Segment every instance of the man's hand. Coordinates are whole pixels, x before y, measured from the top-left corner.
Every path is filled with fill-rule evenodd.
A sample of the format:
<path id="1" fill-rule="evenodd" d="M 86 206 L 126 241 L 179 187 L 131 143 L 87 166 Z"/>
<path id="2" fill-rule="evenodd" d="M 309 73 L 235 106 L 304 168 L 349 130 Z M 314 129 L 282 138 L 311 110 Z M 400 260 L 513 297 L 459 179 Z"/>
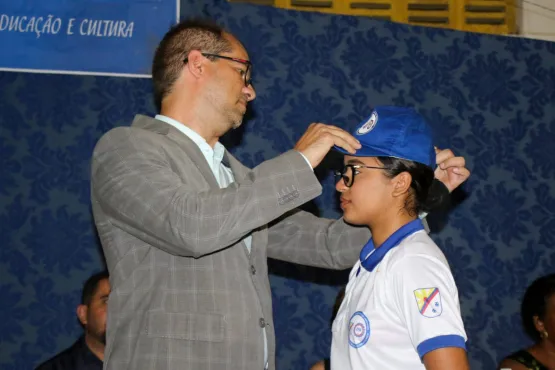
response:
<path id="1" fill-rule="evenodd" d="M 454 153 L 449 149 L 441 150 L 435 147 L 436 155 L 436 162 L 438 166 L 435 172 L 435 177 L 445 185 L 448 189 L 451 192 L 465 181 L 467 180 L 470 175 L 470 171 L 465 166 L 465 161 L 464 157 L 455 157 Z"/>
<path id="2" fill-rule="evenodd" d="M 318 165 L 333 146 L 336 145 L 346 150 L 350 153 L 355 153 L 361 146 L 358 140 L 354 138 L 351 134 L 337 127 L 320 123 L 312 123 L 307 130 L 295 145 L 294 149 L 302 153 L 314 168 Z"/>

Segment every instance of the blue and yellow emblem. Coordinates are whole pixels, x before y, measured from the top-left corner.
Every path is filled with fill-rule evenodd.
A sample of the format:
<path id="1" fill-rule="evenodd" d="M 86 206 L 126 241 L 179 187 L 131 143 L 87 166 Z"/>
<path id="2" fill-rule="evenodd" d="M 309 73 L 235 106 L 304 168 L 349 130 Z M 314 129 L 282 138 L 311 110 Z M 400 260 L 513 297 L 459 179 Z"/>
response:
<path id="1" fill-rule="evenodd" d="M 414 290 L 414 296 L 415 296 L 419 312 L 424 316 L 430 318 L 436 317 L 441 315 L 442 311 L 441 296 L 438 288 L 433 287 L 431 288 L 423 288 Z"/>

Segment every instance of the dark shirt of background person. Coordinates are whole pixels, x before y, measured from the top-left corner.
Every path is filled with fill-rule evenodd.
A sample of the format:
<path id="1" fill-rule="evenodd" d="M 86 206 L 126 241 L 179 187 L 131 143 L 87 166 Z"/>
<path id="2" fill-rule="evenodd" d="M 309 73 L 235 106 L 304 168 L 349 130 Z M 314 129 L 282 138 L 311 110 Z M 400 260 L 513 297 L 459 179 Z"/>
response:
<path id="1" fill-rule="evenodd" d="M 92 276 L 85 282 L 82 294 L 81 303 L 76 309 L 77 316 L 84 329 L 85 333 L 70 347 L 37 367 L 36 370 L 102 370 L 103 366 L 104 352 L 106 337 L 106 321 L 107 303 L 110 290 L 110 286 L 107 272 L 101 272 Z"/>

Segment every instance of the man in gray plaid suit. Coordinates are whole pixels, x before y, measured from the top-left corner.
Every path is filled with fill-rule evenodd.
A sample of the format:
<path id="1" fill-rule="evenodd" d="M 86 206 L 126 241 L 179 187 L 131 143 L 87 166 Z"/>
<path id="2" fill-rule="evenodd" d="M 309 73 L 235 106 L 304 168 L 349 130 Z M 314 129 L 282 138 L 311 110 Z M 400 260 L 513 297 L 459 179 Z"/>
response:
<path id="1" fill-rule="evenodd" d="M 225 150 L 218 139 L 231 129 L 240 126 L 248 103 L 256 94 L 250 80 L 251 65 L 247 52 L 238 40 L 217 26 L 199 22 L 185 21 L 172 28 L 158 46 L 153 63 L 153 83 L 160 114 L 153 118 L 137 115 L 131 126 L 116 128 L 105 134 L 95 147 L 92 164 L 92 202 L 94 217 L 109 269 L 112 290 L 109 298 L 105 368 L 109 370 L 224 370 L 250 370 L 275 369 L 275 344 L 271 296 L 267 268 L 267 257 L 303 264 L 334 269 L 345 269 L 353 265 L 361 248 L 369 238 L 369 230 L 349 226 L 341 220 L 320 219 L 295 208 L 320 195 L 321 187 L 313 171 L 334 144 L 352 152 L 360 146 L 356 139 L 337 127 L 313 123 L 293 149 L 252 169 L 246 168 Z M 442 167 L 436 174 L 451 190 L 469 177 L 463 159 L 446 150 L 437 155 Z"/>

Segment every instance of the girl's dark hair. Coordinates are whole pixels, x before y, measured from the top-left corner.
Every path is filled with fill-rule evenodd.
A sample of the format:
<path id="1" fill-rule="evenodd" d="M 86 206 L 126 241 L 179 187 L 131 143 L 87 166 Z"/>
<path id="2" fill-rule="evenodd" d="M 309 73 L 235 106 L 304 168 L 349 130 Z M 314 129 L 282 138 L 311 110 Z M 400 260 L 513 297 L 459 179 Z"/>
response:
<path id="1" fill-rule="evenodd" d="M 378 159 L 386 168 L 385 173 L 388 178 L 392 178 L 403 172 L 408 172 L 412 178 L 411 187 L 412 191 L 407 200 L 405 206 L 410 215 L 417 215 L 423 212 L 429 212 L 436 208 L 443 206 L 449 201 L 449 192 L 443 183 L 436 179 L 432 168 L 417 162 L 391 157 L 378 157 Z"/>
<path id="2" fill-rule="evenodd" d="M 530 337 L 538 342 L 541 338 L 534 324 L 534 316 L 538 316 L 541 321 L 544 321 L 546 312 L 547 303 L 550 297 L 555 294 L 555 274 L 551 274 L 539 278 L 532 283 L 527 289 L 524 295 L 521 306 L 521 316 L 523 325 L 526 332 Z"/>

